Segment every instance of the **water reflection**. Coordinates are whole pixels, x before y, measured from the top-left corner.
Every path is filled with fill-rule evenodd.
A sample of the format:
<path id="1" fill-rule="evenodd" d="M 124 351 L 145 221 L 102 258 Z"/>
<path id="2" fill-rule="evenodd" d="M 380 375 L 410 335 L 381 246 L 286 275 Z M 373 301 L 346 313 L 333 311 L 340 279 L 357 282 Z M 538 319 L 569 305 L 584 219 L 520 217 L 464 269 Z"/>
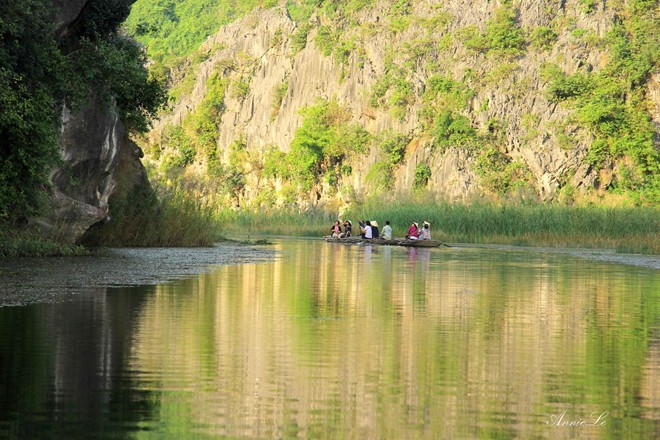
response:
<path id="1" fill-rule="evenodd" d="M 200 435 L 251 438 L 653 438 L 658 429 L 659 271 L 594 262 L 560 255 L 480 249 L 423 249 L 295 241 L 276 244 L 282 257 L 270 263 L 224 267 L 205 275 L 152 288 L 99 291 L 69 303 L 0 310 L 1 434 L 34 431 L 63 434 L 55 420 L 70 420 L 67 433 L 96 429 L 115 434 Z M 604 426 L 555 426 L 557 421 L 591 420 L 591 414 L 604 415 Z M 27 428 L 36 420 L 49 420 L 36 428 Z"/>
<path id="2" fill-rule="evenodd" d="M 97 433 L 128 432 L 151 414 L 156 403 L 148 391 L 141 389 L 132 371 L 125 369 L 129 361 L 136 315 L 145 299 L 144 291 L 125 295 L 123 289 L 118 289 L 110 294 L 104 289 L 87 289 L 79 292 L 86 300 L 24 307 L 0 308 L 0 438 L 82 438 Z"/>

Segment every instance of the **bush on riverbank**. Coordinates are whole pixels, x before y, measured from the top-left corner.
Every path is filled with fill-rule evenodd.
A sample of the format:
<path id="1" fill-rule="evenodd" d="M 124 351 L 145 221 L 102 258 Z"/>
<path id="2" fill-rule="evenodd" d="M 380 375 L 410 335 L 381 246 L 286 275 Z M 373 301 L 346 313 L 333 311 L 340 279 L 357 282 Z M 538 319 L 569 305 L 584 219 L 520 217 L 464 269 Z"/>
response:
<path id="1" fill-rule="evenodd" d="M 0 258 L 34 257 L 67 256 L 72 256 L 87 255 L 88 251 L 82 246 L 77 246 L 65 245 L 36 233 L 23 231 L 11 230 L 0 230 Z"/>
<path id="2" fill-rule="evenodd" d="M 341 220 L 351 219 L 357 229 L 357 219 L 376 219 L 382 227 L 385 220 L 390 220 L 395 236 L 403 236 L 412 221 L 430 221 L 434 238 L 448 242 L 519 245 L 523 246 L 582 247 L 614 249 L 619 252 L 660 254 L 660 241 L 658 236 L 660 212 L 657 208 L 587 207 L 574 207 L 536 204 L 532 205 L 460 204 L 415 202 L 397 203 L 370 202 L 344 213 Z M 332 214 L 320 211 L 292 213 L 277 211 L 269 213 L 244 212 L 226 216 L 223 222 L 227 233 L 254 233 L 316 236 L 327 235 L 331 224 L 337 218 Z"/>
<path id="3" fill-rule="evenodd" d="M 221 239 L 216 211 L 214 207 L 190 196 L 185 190 L 177 186 L 172 188 L 162 188 L 155 193 L 147 189 L 135 191 L 126 197 L 111 201 L 110 221 L 94 228 L 87 233 L 83 240 L 85 246 L 100 247 L 189 247 L 210 246 Z"/>

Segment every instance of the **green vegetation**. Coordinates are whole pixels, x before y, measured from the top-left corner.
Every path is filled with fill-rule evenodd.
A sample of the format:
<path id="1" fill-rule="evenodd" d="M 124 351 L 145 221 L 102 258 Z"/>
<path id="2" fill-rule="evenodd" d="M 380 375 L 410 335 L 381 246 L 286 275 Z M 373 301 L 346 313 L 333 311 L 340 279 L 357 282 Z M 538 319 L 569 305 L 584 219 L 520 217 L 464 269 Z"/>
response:
<path id="1" fill-rule="evenodd" d="M 655 128 L 645 107 L 647 81 L 660 57 L 660 44 L 653 36 L 659 24 L 653 2 L 637 1 L 617 11 L 622 19 L 612 28 L 606 39 L 611 55 L 610 62 L 600 72 L 580 71 L 572 75 L 565 74 L 556 66 L 545 66 L 546 78 L 551 78 L 547 88 L 547 93 L 551 99 L 575 109 L 574 120 L 587 129 L 593 138 L 587 159 L 590 165 L 596 169 L 618 168 L 617 178 L 612 184 L 610 190 L 629 192 L 640 201 L 653 204 L 660 204 L 660 153 L 657 148 Z"/>
<path id="2" fill-rule="evenodd" d="M 329 101 L 319 100 L 317 105 L 304 108 L 301 112 L 304 118 L 301 126 L 296 132 L 292 141 L 290 151 L 287 155 L 277 150 L 266 154 L 264 172 L 266 176 L 280 178 L 293 184 L 296 192 L 306 192 L 319 182 L 320 176 L 340 173 L 345 159 L 354 155 L 366 152 L 372 136 L 359 126 L 350 122 L 351 118 L 349 113 L 335 101 Z"/>
<path id="3" fill-rule="evenodd" d="M 394 181 L 392 174 L 393 169 L 389 163 L 381 161 L 371 165 L 365 177 L 365 181 L 367 189 L 370 194 L 378 194 L 383 192 L 392 188 Z"/>
<path id="4" fill-rule="evenodd" d="M 209 246 L 221 239 L 218 227 L 218 217 L 215 207 L 190 197 L 189 190 L 179 185 L 157 188 L 155 193 L 149 190 L 136 190 L 124 198 L 115 197 L 110 203 L 112 221 L 91 229 L 85 237 L 84 245 L 89 246 Z"/>
<path id="5" fill-rule="evenodd" d="M 443 111 L 436 119 L 433 133 L 435 137 L 433 143 L 434 147 L 439 148 L 441 152 L 450 147 L 458 147 L 468 149 L 473 149 L 477 147 L 478 138 L 477 133 L 470 120 L 465 116 L 448 111 Z"/>
<path id="6" fill-rule="evenodd" d="M 500 205 L 475 203 L 470 205 L 427 202 L 385 203 L 376 201 L 354 208 L 345 214 L 344 218 L 372 218 L 391 221 L 395 235 L 403 235 L 412 221 L 430 221 L 434 238 L 450 242 L 508 244 L 531 246 L 610 248 L 623 252 L 660 254 L 660 243 L 658 229 L 659 210 L 655 208 L 572 207 L 548 205 Z"/>
<path id="7" fill-rule="evenodd" d="M 287 0 L 285 7 L 291 19 L 297 23 L 303 23 L 307 22 L 313 13 L 323 0 Z"/>
<path id="8" fill-rule="evenodd" d="M 156 62 L 155 70 L 169 69 L 179 65 L 183 59 L 192 54 L 207 37 L 217 32 L 222 26 L 235 20 L 257 7 L 262 6 L 270 7 L 274 6 L 273 2 L 258 0 L 236 1 L 198 0 L 137 0 L 132 6 L 130 15 L 124 25 L 127 32 L 148 49 L 149 57 Z"/>
<path id="9" fill-rule="evenodd" d="M 62 105 L 78 109 L 93 92 L 110 103 L 114 99 L 122 117 L 131 129 L 138 132 L 147 130 L 149 120 L 165 99 L 160 84 L 149 76 L 144 64 L 145 58 L 141 51 L 127 40 L 116 36 L 115 31 L 128 12 L 130 1 L 98 0 L 85 9 L 74 28 L 77 33 L 57 38 L 55 26 L 48 15 L 51 11 L 46 2 L 27 0 L 4 5 L 0 27 L 0 97 L 0 223 L 15 225 L 38 213 L 42 205 L 48 175 L 59 159 L 58 137 Z"/>
<path id="10" fill-rule="evenodd" d="M 619 252 L 631 253 L 660 254 L 660 246 L 657 220 L 660 216 L 658 208 L 573 207 L 550 205 L 502 205 L 475 203 L 471 205 L 421 201 L 383 203 L 382 197 L 373 197 L 370 202 L 353 208 L 341 215 L 341 219 L 371 218 L 383 222 L 390 219 L 395 236 L 403 236 L 412 221 L 429 221 L 432 226 L 433 237 L 446 242 L 490 244 L 504 244 L 526 246 L 575 247 L 613 249 Z M 239 212 L 226 210 L 220 214 L 224 234 L 261 234 L 317 236 L 325 235 L 337 215 L 324 210 L 304 210 L 292 211 L 284 210 L 256 211 L 244 210 Z M 420 194 L 420 198 L 426 198 L 425 194 Z"/>
<path id="11" fill-rule="evenodd" d="M 503 196 L 511 192 L 516 189 L 524 189 L 529 187 L 528 181 L 532 179 L 528 175 L 528 170 L 522 162 L 514 161 L 511 158 L 495 148 L 491 147 L 484 150 L 477 159 L 476 171 L 482 178 L 482 184 L 493 193 Z"/>
<path id="12" fill-rule="evenodd" d="M 549 50 L 556 41 L 558 36 L 555 31 L 548 27 L 543 26 L 539 26 L 532 30 L 529 38 L 532 47 L 541 50 Z"/>
<path id="13" fill-rule="evenodd" d="M 336 215 L 322 209 L 311 209 L 305 210 L 288 208 L 284 209 L 254 210 L 246 209 L 238 211 L 226 209 L 219 213 L 219 222 L 222 234 L 226 236 L 260 235 L 264 234 L 316 237 L 323 235 L 333 222 L 337 220 Z"/>
<path id="14" fill-rule="evenodd" d="M 379 11 L 378 19 L 365 21 L 355 12 L 375 5 L 372 0 L 287 0 L 285 7 L 298 26 L 291 36 L 276 32 L 274 45 L 290 39 L 292 56 L 310 43 L 339 67 L 342 81 L 350 61 L 364 62 L 366 41 L 375 36 L 387 36 L 381 55 L 370 60 L 380 75 L 366 93 L 371 107 L 354 116 L 335 100 L 322 100 L 300 111 L 303 119 L 289 146 L 272 146 L 260 151 L 242 141 L 232 145 L 218 145 L 218 123 L 223 112 L 225 96 L 241 99 L 250 93 L 250 68 L 239 59 L 226 61 L 216 67 L 203 102 L 176 128 L 166 129 L 161 144 L 149 154 L 162 155 L 158 172 L 167 179 L 183 182 L 205 165 L 208 174 L 188 183 L 196 197 L 199 193 L 240 209 L 304 206 L 312 198 L 327 198 L 328 207 L 343 203 L 336 193 L 356 204 L 363 197 L 343 179 L 358 170 L 362 172 L 367 194 L 374 195 L 394 187 L 395 169 L 405 161 L 406 146 L 412 141 L 425 147 L 432 142 L 431 155 L 448 154 L 449 149 L 468 159 L 483 189 L 495 201 L 535 193 L 535 178 L 522 160 L 516 160 L 510 150 L 533 148 L 532 143 L 542 142 L 569 151 L 590 142 L 587 160 L 590 176 L 613 175 L 612 183 L 595 181 L 594 189 L 624 194 L 640 205 L 658 205 L 659 160 L 648 108 L 648 78 L 658 62 L 657 19 L 653 12 L 654 1 L 642 0 L 609 4 L 617 16 L 611 32 L 603 39 L 589 27 L 587 14 L 597 12 L 598 3 L 580 0 L 583 11 L 570 10 L 560 14 L 548 9 L 541 26 L 521 28 L 515 1 L 503 0 L 483 26 L 454 27 L 459 19 L 444 11 L 444 5 L 430 6 L 408 0 L 392 1 Z M 547 120 L 542 112 L 508 116 L 495 106 L 530 97 L 537 62 L 551 53 L 562 53 L 543 67 L 541 77 L 546 85 L 546 98 L 573 111 L 565 121 Z M 392 117 L 405 123 L 418 118 L 420 124 L 411 130 L 415 138 L 393 133 L 373 134 L 363 129 L 363 117 L 377 119 L 379 111 L 388 111 Z M 162 65 L 175 66 L 187 55 L 184 79 L 193 77 L 196 60 L 207 59 L 194 45 L 185 50 L 174 45 L 163 50 Z M 600 51 L 599 60 L 608 60 L 607 66 L 580 65 L 577 72 L 569 75 L 552 63 L 567 65 L 563 58 L 576 48 Z M 434 157 L 424 157 L 416 167 L 411 187 L 418 196 L 429 183 Z M 560 179 L 559 200 L 570 204 L 586 194 L 570 185 L 573 170 L 568 170 Z M 177 4 L 205 4 L 214 11 L 218 2 L 183 0 L 170 8 L 177 26 L 205 26 L 180 15 Z M 286 81 L 273 88 L 271 118 L 277 118 L 290 85 Z M 217 25 L 237 18 L 260 1 L 252 0 L 239 7 L 230 2 Z M 454 70 L 451 57 L 466 55 L 475 62 Z M 191 79 L 185 79 L 173 97 L 181 96 L 193 84 Z M 257 180 L 260 193 L 243 201 L 246 187 L 253 189 Z M 367 152 L 372 160 L 368 167 L 355 166 Z"/>
<path id="15" fill-rule="evenodd" d="M 418 190 L 424 188 L 428 183 L 432 175 L 430 167 L 424 163 L 419 163 L 415 169 L 415 175 L 413 185 L 413 190 Z"/>
<path id="16" fill-rule="evenodd" d="M 273 94 L 273 101 L 271 115 L 271 119 L 275 119 L 279 113 L 283 100 L 288 90 L 289 86 L 288 82 L 285 81 L 274 89 Z"/>
<path id="17" fill-rule="evenodd" d="M 224 110 L 224 101 L 229 85 L 229 81 L 216 71 L 210 77 L 206 84 L 206 92 L 203 99 L 193 112 L 186 117 L 180 126 L 169 126 L 163 134 L 160 148 L 176 153 L 171 158 L 162 161 L 161 170 L 169 175 L 192 163 L 197 159 L 206 163 L 210 172 L 218 163 L 218 153 L 216 145 L 218 133 L 217 127 Z M 157 154 L 161 154 L 159 149 Z"/>
<path id="18" fill-rule="evenodd" d="M 293 55 L 302 50 L 306 47 L 307 43 L 308 34 L 312 26 L 306 23 L 297 27 L 291 37 L 292 45 L 292 49 Z"/>
<path id="19" fill-rule="evenodd" d="M 484 32 L 480 32 L 475 26 L 468 26 L 460 30 L 458 34 L 460 39 L 467 48 L 475 51 L 497 56 L 510 56 L 520 54 L 524 48 L 525 40 L 522 31 L 517 22 L 517 12 L 511 5 L 511 1 L 502 1 L 502 6 L 496 10 L 494 16 L 487 21 Z"/>
<path id="20" fill-rule="evenodd" d="M 37 233 L 25 231 L 18 232 L 14 230 L 0 230 L 0 258 L 40 257 L 63 256 L 81 256 L 90 253 L 82 246 L 75 246 L 63 245 L 56 239 L 49 238 Z"/>
<path id="21" fill-rule="evenodd" d="M 606 55 L 614 54 L 605 70 L 585 65 L 575 75 L 568 75 L 549 64 L 544 69 L 548 98 L 575 109 L 572 118 L 561 124 L 548 124 L 542 128 L 523 120 L 528 129 L 520 137 L 523 149 L 540 136 L 551 135 L 550 141 L 568 150 L 593 140 L 587 160 L 594 176 L 601 168 L 615 173 L 615 180 L 595 189 L 630 194 L 640 205 L 657 203 L 658 159 L 647 105 L 646 88 L 650 69 L 657 64 L 657 39 L 653 38 L 657 18 L 653 15 L 653 2 L 646 0 L 612 4 L 618 19 L 610 34 L 602 40 L 584 22 L 577 28 L 578 18 L 597 9 L 597 3 L 580 0 L 583 11 L 571 10 L 561 14 L 546 8 L 546 24 L 530 28 L 521 27 L 516 3 L 509 0 L 500 2 L 483 26 L 469 25 L 449 32 L 456 20 L 442 5 L 427 6 L 408 0 L 392 1 L 375 21 L 362 21 L 355 12 L 374 6 L 372 0 L 289 0 L 284 4 L 289 15 L 298 25 L 290 37 L 293 55 L 306 46 L 311 31 L 315 37 L 313 43 L 325 56 L 332 56 L 340 67 L 340 81 L 347 72 L 348 60 L 365 61 L 364 41 L 376 35 L 388 34 L 390 42 L 383 48 L 384 70 L 369 91 L 369 104 L 376 109 L 387 110 L 397 120 L 411 119 L 411 110 L 419 109 L 420 126 L 414 128 L 421 138 L 432 138 L 434 154 L 441 154 L 449 148 L 461 149 L 474 159 L 483 186 L 494 196 L 525 188 L 533 178 L 524 165 L 510 158 L 511 136 L 493 135 L 490 122 L 484 123 L 483 115 L 495 113 L 489 91 L 508 94 L 507 101 L 519 99 L 530 91 L 531 80 L 526 52 L 536 51 L 532 58 L 544 56 L 568 35 L 573 44 L 600 50 Z M 255 0 L 239 5 L 208 0 L 163 0 L 145 16 L 146 6 L 155 0 L 138 0 L 125 27 L 149 46 L 150 53 L 162 49 L 164 63 L 175 67 L 183 56 L 188 56 L 185 72 L 194 72 L 197 59 L 206 59 L 209 49 L 184 48 L 185 38 L 167 42 L 183 31 L 189 36 L 209 34 L 204 20 L 196 21 L 182 11 L 210 11 L 218 14 L 214 26 L 221 26 L 263 3 Z M 300 128 L 289 154 L 265 153 L 257 172 L 262 171 L 272 187 L 275 179 L 285 184 L 278 198 L 295 199 L 320 184 L 333 189 L 347 170 L 355 169 L 348 156 L 335 154 L 339 127 L 351 125 L 345 120 L 331 128 L 319 124 L 320 133 L 311 133 L 313 116 L 309 116 L 306 127 Z M 182 168 L 209 159 L 209 170 L 224 170 L 212 163 L 214 117 L 203 117 L 206 130 L 188 127 L 198 115 L 181 125 L 186 138 L 167 165 Z M 230 96 L 240 99 L 249 93 L 250 72 L 235 65 L 220 70 Z M 461 44 L 485 65 L 455 71 L 437 61 L 461 49 Z M 390 160 L 372 166 L 368 181 L 380 187 L 391 187 L 393 166 Z M 276 118 L 289 85 L 284 83 L 274 89 L 271 117 Z M 185 79 L 171 95 L 175 99 L 193 83 Z M 353 125 L 348 134 L 359 139 L 370 136 Z M 288 38 L 279 30 L 274 45 Z M 473 100 L 478 97 L 480 104 L 476 109 Z"/>

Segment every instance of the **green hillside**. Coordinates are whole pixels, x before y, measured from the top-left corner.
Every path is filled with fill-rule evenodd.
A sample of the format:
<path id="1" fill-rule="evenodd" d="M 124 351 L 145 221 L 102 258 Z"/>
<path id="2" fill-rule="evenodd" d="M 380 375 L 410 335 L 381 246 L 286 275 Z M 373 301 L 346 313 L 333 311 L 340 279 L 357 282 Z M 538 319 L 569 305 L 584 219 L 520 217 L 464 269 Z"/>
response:
<path id="1" fill-rule="evenodd" d="M 257 7 L 271 7 L 276 3 L 271 0 L 248 0 L 242 1 L 228 0 L 137 0 L 133 5 L 129 16 L 124 24 L 125 30 L 140 43 L 146 47 L 149 55 L 155 62 L 157 66 L 173 67 L 182 61 L 187 56 L 194 52 L 205 39 L 216 32 L 224 25 L 233 21 Z"/>
<path id="2" fill-rule="evenodd" d="M 561 9 L 548 4 L 534 26 L 522 26 L 518 1 L 504 0 L 495 5 L 484 24 L 460 25 L 471 11 L 452 12 L 442 3 L 430 6 L 407 0 L 378 3 L 370 0 L 310 1 L 287 1 L 285 10 L 298 25 L 291 36 L 291 57 L 311 42 L 326 57 L 331 57 L 346 76 L 351 59 L 363 64 L 367 59 L 364 47 L 371 39 L 384 34 L 389 36 L 387 47 L 381 47 L 386 66 L 372 87 L 363 91 L 374 111 L 384 111 L 403 121 L 416 109 L 419 124 L 414 131 L 431 139 L 435 154 L 459 146 L 476 159 L 475 169 L 485 190 L 495 195 L 535 184 L 526 165 L 508 154 L 506 134 L 512 121 L 496 116 L 483 121 L 483 115 L 497 113 L 487 96 L 500 93 L 524 106 L 533 94 L 571 113 L 570 118 L 539 124 L 541 116 L 521 109 L 517 142 L 529 149 L 547 137 L 567 151 L 586 143 L 589 151 L 582 161 L 593 176 L 603 169 L 613 177 L 595 183 L 602 189 L 624 195 L 642 204 L 658 204 L 660 172 L 657 135 L 650 114 L 653 107 L 648 95 L 648 80 L 657 67 L 659 52 L 657 33 L 659 21 L 654 0 L 610 1 L 600 6 L 594 2 L 578 0 Z M 124 27 L 147 47 L 159 70 L 187 65 L 172 85 L 171 98 L 174 104 L 191 90 L 197 64 L 211 55 L 199 56 L 195 49 L 212 33 L 256 7 L 274 7 L 273 3 L 252 0 L 242 3 L 205 0 L 137 0 Z M 301 110 L 308 118 L 292 140 L 290 154 L 264 152 L 264 163 L 271 178 L 289 180 L 294 190 L 288 195 L 300 195 L 326 180 L 336 181 L 350 169 L 349 156 L 330 151 L 340 141 L 313 134 L 321 143 L 309 138 L 307 125 L 317 109 Z M 222 115 L 227 88 L 242 84 L 244 96 L 250 89 L 249 78 L 217 73 L 211 76 L 212 87 L 219 87 L 218 101 L 205 111 L 206 99 L 182 124 L 169 127 L 169 144 L 182 157 L 169 163 L 185 167 L 199 161 L 212 165 L 220 155 L 215 149 L 216 125 Z M 405 157 L 375 163 L 367 178 L 382 190 L 391 186 L 392 173 Z M 357 134 L 349 121 L 335 121 L 321 128 L 351 144 L 351 136 L 359 135 L 387 153 L 387 145 L 379 146 L 374 133 Z M 566 52 L 599 55 L 598 65 L 578 60 L 578 68 L 566 72 Z M 573 200 L 574 189 L 568 184 L 574 171 L 568 170 L 558 184 L 565 200 Z M 428 165 L 420 163 L 415 186 L 429 179 Z M 242 181 L 241 170 L 230 164 L 222 169 L 234 180 Z M 605 18 L 612 21 L 606 33 L 598 34 L 596 25 Z M 272 110 L 274 115 L 287 89 L 284 82 Z M 523 72 L 536 64 L 541 68 L 531 77 Z M 392 133 L 396 136 L 411 139 L 407 133 Z M 227 191 L 235 193 L 237 186 L 228 186 Z M 531 84 L 541 81 L 539 90 Z"/>

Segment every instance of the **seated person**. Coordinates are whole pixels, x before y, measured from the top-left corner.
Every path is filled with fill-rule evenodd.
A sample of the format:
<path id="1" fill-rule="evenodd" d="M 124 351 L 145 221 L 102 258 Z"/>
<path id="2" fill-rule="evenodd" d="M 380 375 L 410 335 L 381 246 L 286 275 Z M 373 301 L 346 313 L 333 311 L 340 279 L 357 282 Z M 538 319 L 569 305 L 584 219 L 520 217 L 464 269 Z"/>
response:
<path id="1" fill-rule="evenodd" d="M 368 239 L 372 239 L 373 237 L 373 230 L 371 225 L 369 221 L 367 221 L 366 220 L 364 229 L 365 229 L 364 237 L 362 238 Z"/>
<path id="2" fill-rule="evenodd" d="M 341 232 L 340 220 L 336 220 L 334 224 L 331 228 L 331 234 L 332 238 L 339 238 L 341 234 L 342 230 Z"/>
<path id="3" fill-rule="evenodd" d="M 341 234 L 341 238 L 347 238 L 351 237 L 352 231 L 352 224 L 350 220 L 346 220 L 343 225 L 344 225 L 344 232 L 345 233 Z"/>
<path id="4" fill-rule="evenodd" d="M 372 228 L 372 234 L 373 238 L 379 238 L 379 227 L 377 221 L 373 220 L 375 221 L 371 221 L 370 224 Z"/>
<path id="5" fill-rule="evenodd" d="M 420 231 L 419 235 L 419 239 L 424 240 L 431 240 L 430 225 L 431 224 L 426 221 L 424 221 L 422 229 Z"/>
<path id="6" fill-rule="evenodd" d="M 386 221 L 382 231 L 382 238 L 386 240 L 391 240 L 392 238 L 392 229 L 390 225 L 390 220 Z"/>
<path id="7" fill-rule="evenodd" d="M 418 227 L 418 223 L 416 222 L 412 222 L 411 226 L 410 226 L 406 235 L 405 238 L 410 239 L 418 239 L 418 234 L 419 232 Z"/>

